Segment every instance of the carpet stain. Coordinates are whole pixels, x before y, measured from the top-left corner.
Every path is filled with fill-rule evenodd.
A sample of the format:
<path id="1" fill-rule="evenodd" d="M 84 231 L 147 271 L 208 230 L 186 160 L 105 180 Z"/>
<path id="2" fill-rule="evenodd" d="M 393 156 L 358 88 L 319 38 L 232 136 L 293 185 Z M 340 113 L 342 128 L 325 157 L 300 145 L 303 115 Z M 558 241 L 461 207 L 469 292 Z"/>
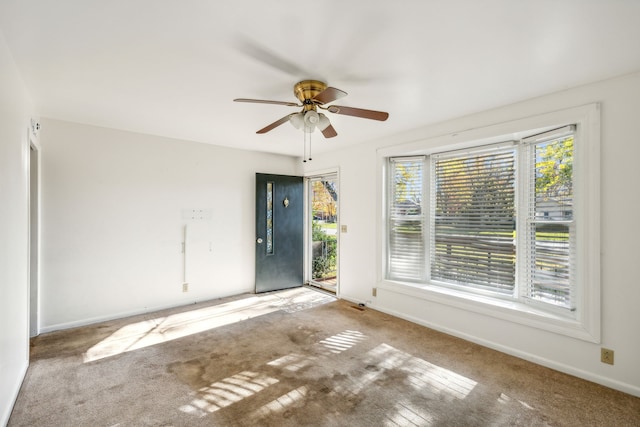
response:
<path id="1" fill-rule="evenodd" d="M 346 374 L 340 373 L 334 373 L 331 379 L 332 382 L 342 381 L 348 379 L 348 377 Z"/>
<path id="2" fill-rule="evenodd" d="M 375 379 L 374 383 L 379 386 L 386 386 L 393 385 L 401 388 L 409 376 L 407 372 L 396 369 L 383 370 L 384 371 L 379 377 Z"/>
<path id="3" fill-rule="evenodd" d="M 287 335 L 290 341 L 298 345 L 308 345 L 313 343 L 317 340 L 316 335 L 318 331 L 304 326 L 300 326 L 295 330 L 290 332 L 289 331 Z"/>
<path id="4" fill-rule="evenodd" d="M 215 352 L 211 352 L 209 356 L 209 359 L 214 360 L 218 360 L 223 359 L 229 356 L 229 353 L 227 352 L 221 353 Z"/>
<path id="5" fill-rule="evenodd" d="M 188 385 L 193 389 L 196 390 L 208 385 L 207 381 L 203 378 L 205 374 L 205 366 L 198 358 L 186 361 L 179 361 L 168 364 L 167 368 L 167 372 L 173 374 L 182 382 Z"/>

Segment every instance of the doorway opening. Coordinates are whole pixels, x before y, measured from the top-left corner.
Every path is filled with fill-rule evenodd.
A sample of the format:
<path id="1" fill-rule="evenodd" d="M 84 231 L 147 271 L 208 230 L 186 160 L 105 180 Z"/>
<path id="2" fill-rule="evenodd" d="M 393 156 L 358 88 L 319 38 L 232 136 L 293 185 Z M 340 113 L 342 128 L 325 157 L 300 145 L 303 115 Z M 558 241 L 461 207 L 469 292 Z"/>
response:
<path id="1" fill-rule="evenodd" d="M 338 289 L 338 270 L 339 228 L 338 205 L 338 179 L 337 172 L 320 176 L 312 176 L 307 178 L 307 189 L 308 201 L 307 206 L 308 216 L 307 230 L 308 253 L 306 270 L 307 284 L 335 294 Z"/>

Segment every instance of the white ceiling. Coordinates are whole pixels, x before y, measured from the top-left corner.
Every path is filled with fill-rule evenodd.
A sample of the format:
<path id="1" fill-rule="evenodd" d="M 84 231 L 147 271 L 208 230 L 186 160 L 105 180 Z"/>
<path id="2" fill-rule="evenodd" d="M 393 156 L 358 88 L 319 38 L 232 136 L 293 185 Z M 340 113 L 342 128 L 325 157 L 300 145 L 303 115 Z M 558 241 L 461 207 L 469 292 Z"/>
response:
<path id="1" fill-rule="evenodd" d="M 41 116 L 219 145 L 301 156 L 302 133 L 286 123 L 267 134 L 256 136 L 255 131 L 297 109 L 287 106 L 234 103 L 236 97 L 294 101 L 292 86 L 302 79 L 319 79 L 350 94 L 337 104 L 390 112 L 390 120 L 383 122 L 329 114 L 339 137 L 326 140 L 317 132 L 313 135 L 315 152 L 335 149 L 456 117 L 602 79 L 640 70 L 640 0 L 399 0 L 395 1 L 353 0 L 294 1 L 242 0 L 224 1 L 204 0 L 0 0 L 0 27 Z"/>

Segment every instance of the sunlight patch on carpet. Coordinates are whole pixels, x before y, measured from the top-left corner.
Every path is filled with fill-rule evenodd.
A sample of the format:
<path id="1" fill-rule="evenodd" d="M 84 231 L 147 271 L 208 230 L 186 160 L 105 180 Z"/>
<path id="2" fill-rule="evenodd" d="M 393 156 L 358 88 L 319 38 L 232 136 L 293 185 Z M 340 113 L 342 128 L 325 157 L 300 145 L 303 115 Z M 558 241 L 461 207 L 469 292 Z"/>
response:
<path id="1" fill-rule="evenodd" d="M 408 402 L 399 402 L 394 406 L 395 412 L 386 415 L 387 420 L 384 420 L 384 425 L 389 427 L 394 426 L 427 426 L 434 425 L 435 421 L 434 417 L 426 411 L 426 408 L 418 408 Z"/>
<path id="2" fill-rule="evenodd" d="M 351 348 L 368 337 L 359 331 L 347 330 L 317 342 L 314 346 L 315 353 L 319 353 L 319 356 L 313 355 L 302 355 L 294 352 L 267 363 L 267 365 L 281 368 L 294 372 L 299 370 L 321 359 L 334 354 L 338 354 Z"/>
<path id="3" fill-rule="evenodd" d="M 310 308 L 336 300 L 335 298 L 310 290 L 302 288 L 296 288 L 291 290 L 250 297 L 222 304 L 188 311 L 148 320 L 132 323 L 123 327 L 87 350 L 83 356 L 84 362 L 87 363 L 131 351 L 159 344 L 234 323 L 239 322 L 278 311 L 293 312 Z"/>
<path id="4" fill-rule="evenodd" d="M 280 381 L 265 375 L 247 371 L 245 371 L 222 380 L 200 389 L 197 393 L 198 397 L 193 399 L 191 403 L 180 408 L 182 412 L 193 414 L 195 413 L 202 416 L 211 413 L 240 401 L 257 393 L 270 386 Z"/>
<path id="5" fill-rule="evenodd" d="M 272 366 L 279 367 L 294 372 L 298 371 L 303 368 L 310 365 L 310 364 L 318 359 L 318 357 L 309 355 L 303 355 L 296 353 L 291 353 L 287 355 L 267 363 L 267 365 Z"/>
<path id="6" fill-rule="evenodd" d="M 348 330 L 346 331 L 328 338 L 319 342 L 324 347 L 330 352 L 334 354 L 338 354 L 346 350 L 347 350 L 366 338 L 366 336 L 358 331 L 352 331 Z"/>
<path id="7" fill-rule="evenodd" d="M 308 386 L 301 386 L 275 399 L 261 407 L 252 414 L 252 418 L 257 419 L 263 418 L 273 414 L 281 414 L 289 408 L 295 406 L 303 401 L 307 395 L 308 391 Z"/>
<path id="8" fill-rule="evenodd" d="M 182 412 L 202 417 L 238 402 L 261 391 L 270 385 L 278 383 L 278 379 L 251 372 L 244 372 L 212 384 L 199 390 L 195 399 L 189 404 L 179 408 Z M 269 362 L 266 365 L 295 372 L 306 366 L 347 350 L 351 348 L 368 337 L 359 331 L 347 330 L 317 342 L 314 347 L 319 356 L 309 355 L 303 355 L 294 352 Z M 307 386 L 301 386 L 275 399 L 261 407 L 252 414 L 254 419 L 263 418 L 271 414 L 280 413 L 304 400 L 309 390 Z"/>
<path id="9" fill-rule="evenodd" d="M 364 360 L 368 371 L 353 379 L 347 384 L 336 388 L 335 393 L 357 395 L 368 386 L 391 371 L 395 370 L 407 375 L 407 383 L 417 390 L 430 393 L 449 400 L 464 399 L 476 386 L 477 382 L 447 369 L 438 366 L 395 348 L 387 344 L 381 344 L 368 352 Z"/>

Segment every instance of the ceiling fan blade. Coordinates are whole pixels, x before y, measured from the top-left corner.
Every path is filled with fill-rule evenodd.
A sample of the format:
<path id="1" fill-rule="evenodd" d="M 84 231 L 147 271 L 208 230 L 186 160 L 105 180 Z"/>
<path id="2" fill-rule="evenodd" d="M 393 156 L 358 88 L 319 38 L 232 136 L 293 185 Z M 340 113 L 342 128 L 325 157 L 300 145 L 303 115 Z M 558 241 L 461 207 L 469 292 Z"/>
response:
<path id="1" fill-rule="evenodd" d="M 285 123 L 289 120 L 292 115 L 293 114 L 289 114 L 265 127 L 261 129 L 256 132 L 258 134 L 263 134 Z"/>
<path id="2" fill-rule="evenodd" d="M 311 99 L 320 103 L 320 104 L 324 104 L 332 102 L 343 97 L 347 95 L 347 93 L 343 91 L 333 87 L 328 87 Z"/>
<path id="3" fill-rule="evenodd" d="M 252 99 L 242 98 L 241 98 L 234 99 L 234 102 L 260 103 L 265 104 L 272 104 L 299 107 L 303 105 L 291 102 L 279 101 L 266 100 Z"/>
<path id="4" fill-rule="evenodd" d="M 325 129 L 321 131 L 325 138 L 331 138 L 337 136 L 337 133 L 331 124 L 325 128 Z"/>
<path id="5" fill-rule="evenodd" d="M 273 68 L 281 71 L 287 74 L 299 77 L 310 75 L 308 71 L 303 69 L 293 62 L 288 60 L 283 56 L 271 50 L 254 40 L 247 37 L 236 37 L 234 45 L 235 44 L 236 48 L 248 56 Z"/>
<path id="6" fill-rule="evenodd" d="M 371 110 L 349 107 L 332 105 L 327 108 L 329 112 L 337 114 L 346 115 L 375 120 L 381 121 L 385 121 L 390 115 L 386 112 Z"/>

